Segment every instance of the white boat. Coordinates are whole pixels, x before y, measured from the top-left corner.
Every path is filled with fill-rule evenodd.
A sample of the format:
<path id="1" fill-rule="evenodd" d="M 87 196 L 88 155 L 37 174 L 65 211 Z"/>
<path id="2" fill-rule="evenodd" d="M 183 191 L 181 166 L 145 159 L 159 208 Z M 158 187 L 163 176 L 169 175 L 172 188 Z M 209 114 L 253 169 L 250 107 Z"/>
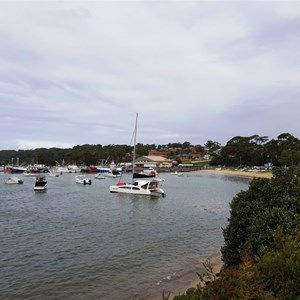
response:
<path id="1" fill-rule="evenodd" d="M 87 184 L 91 185 L 92 183 L 91 179 L 89 178 L 85 175 L 77 175 L 75 178 L 75 182 L 80 184 L 87 185 Z"/>
<path id="2" fill-rule="evenodd" d="M 105 179 L 106 178 L 102 173 L 98 173 L 95 175 L 95 179 Z"/>
<path id="3" fill-rule="evenodd" d="M 39 175 L 37 176 L 36 177 L 35 185 L 34 187 L 34 191 L 45 191 L 47 187 L 47 181 L 45 175 Z"/>
<path id="4" fill-rule="evenodd" d="M 165 196 L 164 190 L 158 186 L 160 181 L 154 178 L 149 178 L 141 180 L 133 178 L 132 179 L 132 183 L 128 183 L 120 182 L 120 181 L 115 185 L 110 186 L 110 192 L 113 193 L 120 193 L 129 194 L 153 196 Z M 137 124 L 138 119 L 138 115 L 136 112 L 136 117 L 134 135 L 134 140 L 133 161 L 132 165 L 133 167 L 132 174 L 134 174 L 135 161 L 136 149 Z"/>
<path id="5" fill-rule="evenodd" d="M 159 182 L 161 182 L 154 179 L 150 179 L 152 180 L 136 180 L 132 183 L 128 183 L 120 182 L 118 183 L 114 186 L 110 186 L 110 192 L 115 193 L 135 194 L 138 195 L 159 196 L 165 197 L 165 194 L 163 190 L 163 189 L 159 187 Z"/>
<path id="6" fill-rule="evenodd" d="M 60 173 L 61 174 L 66 173 L 70 173 L 68 167 L 60 166 L 58 166 L 55 171 L 56 172 Z"/>
<path id="7" fill-rule="evenodd" d="M 23 176 L 29 176 L 36 177 L 37 175 L 37 173 L 35 172 L 25 171 L 23 174 Z"/>
<path id="8" fill-rule="evenodd" d="M 59 174 L 58 173 L 50 172 L 47 174 L 51 177 L 59 177 Z"/>
<path id="9" fill-rule="evenodd" d="M 68 167 L 67 168 L 69 173 L 79 173 L 80 172 L 80 168 L 76 165 L 68 165 Z"/>
<path id="10" fill-rule="evenodd" d="M 23 180 L 22 180 L 19 178 L 15 176 L 11 176 L 13 177 L 8 177 L 4 182 L 4 183 L 9 184 L 23 184 Z"/>
<path id="11" fill-rule="evenodd" d="M 184 174 L 176 171 L 169 174 L 174 175 L 181 176 Z"/>

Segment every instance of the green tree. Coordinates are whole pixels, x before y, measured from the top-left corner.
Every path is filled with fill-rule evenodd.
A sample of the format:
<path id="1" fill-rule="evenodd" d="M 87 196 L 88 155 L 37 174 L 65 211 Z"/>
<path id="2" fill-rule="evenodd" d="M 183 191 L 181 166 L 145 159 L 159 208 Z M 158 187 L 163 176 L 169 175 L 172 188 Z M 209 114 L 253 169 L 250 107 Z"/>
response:
<path id="1" fill-rule="evenodd" d="M 264 144 L 267 140 L 266 136 L 261 137 L 257 135 L 253 135 L 248 137 L 237 136 L 228 141 L 226 145 L 222 148 L 220 154 L 214 156 L 212 163 L 213 165 L 220 164 L 228 166 L 239 167 L 258 165 L 262 165 L 266 162 L 266 158 L 264 155 Z"/>

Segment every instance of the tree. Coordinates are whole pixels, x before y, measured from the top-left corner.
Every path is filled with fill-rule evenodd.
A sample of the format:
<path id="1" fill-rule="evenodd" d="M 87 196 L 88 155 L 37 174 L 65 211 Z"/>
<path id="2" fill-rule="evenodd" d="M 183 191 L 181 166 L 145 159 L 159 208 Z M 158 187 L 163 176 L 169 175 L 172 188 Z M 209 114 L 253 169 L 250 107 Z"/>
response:
<path id="1" fill-rule="evenodd" d="M 282 165 L 289 166 L 293 167 L 295 165 L 299 165 L 300 163 L 300 151 L 292 150 L 293 149 L 289 149 L 287 150 L 283 150 L 280 155 L 279 161 Z"/>
<path id="2" fill-rule="evenodd" d="M 265 147 L 268 137 L 266 136 L 253 135 L 248 137 L 237 136 L 228 141 L 226 145 L 220 149 L 219 153 L 215 153 L 215 154 L 211 163 L 212 165 L 216 165 L 220 164 L 222 165 L 235 167 L 258 166 L 263 166 L 268 160 L 272 160 L 271 154 L 266 151 Z M 207 144 L 211 144 L 208 140 Z"/>
<path id="3" fill-rule="evenodd" d="M 182 148 L 184 149 L 188 149 L 187 148 L 191 147 L 191 143 L 186 141 L 182 144 Z"/>

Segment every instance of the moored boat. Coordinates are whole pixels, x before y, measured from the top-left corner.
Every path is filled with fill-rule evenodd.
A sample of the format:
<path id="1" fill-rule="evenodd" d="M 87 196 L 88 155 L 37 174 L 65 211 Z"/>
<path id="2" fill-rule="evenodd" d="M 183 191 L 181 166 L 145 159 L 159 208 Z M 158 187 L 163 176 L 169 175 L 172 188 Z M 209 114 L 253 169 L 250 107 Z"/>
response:
<path id="1" fill-rule="evenodd" d="M 11 173 L 16 174 L 22 173 L 28 170 L 26 169 L 28 168 L 23 167 L 10 167 L 10 169 Z"/>
<path id="2" fill-rule="evenodd" d="M 36 177 L 37 176 L 37 172 L 25 171 L 23 174 L 23 176 L 29 176 Z"/>
<path id="3" fill-rule="evenodd" d="M 97 172 L 102 174 L 107 177 L 113 177 L 111 178 L 120 177 L 122 174 L 122 168 L 111 169 L 110 167 L 96 167 Z"/>
<path id="4" fill-rule="evenodd" d="M 98 173 L 95 175 L 95 179 L 105 179 L 106 178 L 102 173 Z"/>
<path id="5" fill-rule="evenodd" d="M 77 175 L 75 178 L 75 182 L 79 184 L 88 185 L 86 184 L 91 185 L 92 183 L 92 182 L 90 178 L 89 178 L 85 175 Z"/>
<path id="6" fill-rule="evenodd" d="M 177 171 L 176 171 L 169 174 L 174 175 L 181 176 L 184 174 Z"/>
<path id="7" fill-rule="evenodd" d="M 51 177 L 59 177 L 59 174 L 54 172 L 50 172 L 47 174 Z"/>
<path id="8" fill-rule="evenodd" d="M 11 176 L 13 177 L 8 177 L 4 182 L 4 183 L 9 184 L 23 184 L 24 181 L 19 178 L 15 176 Z"/>
<path id="9" fill-rule="evenodd" d="M 37 175 L 36 178 L 34 189 L 34 191 L 45 191 L 47 187 L 47 181 L 45 175 Z"/>
<path id="10" fill-rule="evenodd" d="M 136 180 L 132 183 L 128 183 L 120 182 L 118 183 L 114 186 L 110 186 L 110 192 L 115 193 L 135 194 L 138 195 L 159 196 L 165 197 L 165 194 L 163 190 L 163 189 L 159 187 L 159 181 L 155 180 L 156 179 L 152 179 L 150 180 Z"/>
<path id="11" fill-rule="evenodd" d="M 67 170 L 68 168 L 69 173 L 79 173 L 80 172 L 80 168 L 76 165 L 68 165 Z"/>

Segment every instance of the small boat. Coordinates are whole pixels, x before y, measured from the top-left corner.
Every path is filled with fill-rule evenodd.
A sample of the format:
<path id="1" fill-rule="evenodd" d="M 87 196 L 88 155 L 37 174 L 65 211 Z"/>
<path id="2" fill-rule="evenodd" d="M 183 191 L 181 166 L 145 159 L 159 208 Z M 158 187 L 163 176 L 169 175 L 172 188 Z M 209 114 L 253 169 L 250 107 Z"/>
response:
<path id="1" fill-rule="evenodd" d="M 8 177 L 4 182 L 4 183 L 9 184 L 23 184 L 23 180 L 22 180 L 15 176 L 11 177 Z"/>
<path id="2" fill-rule="evenodd" d="M 184 173 L 180 173 L 176 171 L 169 174 L 173 175 L 182 176 L 183 174 Z"/>
<path id="3" fill-rule="evenodd" d="M 105 179 L 106 178 L 102 173 L 98 173 L 95 175 L 95 179 Z"/>
<path id="4" fill-rule="evenodd" d="M 109 167 L 97 167 L 97 172 L 104 175 L 104 176 L 113 178 L 120 177 L 121 177 L 122 173 L 122 169 L 112 169 Z"/>
<path id="5" fill-rule="evenodd" d="M 23 176 L 29 176 L 36 177 L 37 176 L 37 172 L 25 171 L 23 174 Z"/>
<path id="6" fill-rule="evenodd" d="M 87 185 L 87 184 L 91 185 L 92 183 L 91 179 L 89 178 L 85 175 L 77 175 L 75 178 L 75 182 L 80 184 Z"/>
<path id="7" fill-rule="evenodd" d="M 34 187 L 34 191 L 45 191 L 47 187 L 47 183 L 45 175 L 39 175 L 37 176 L 36 177 L 35 185 Z"/>
<path id="8" fill-rule="evenodd" d="M 50 172 L 47 174 L 51 177 L 59 177 L 59 174 L 58 173 Z"/>

